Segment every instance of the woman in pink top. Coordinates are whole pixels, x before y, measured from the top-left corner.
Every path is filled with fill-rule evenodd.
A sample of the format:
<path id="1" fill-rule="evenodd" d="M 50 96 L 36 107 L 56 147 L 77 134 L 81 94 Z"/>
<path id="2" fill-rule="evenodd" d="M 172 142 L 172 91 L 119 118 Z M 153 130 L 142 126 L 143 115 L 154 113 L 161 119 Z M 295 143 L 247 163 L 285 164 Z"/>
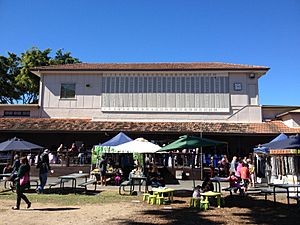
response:
<path id="1" fill-rule="evenodd" d="M 235 176 L 239 178 L 241 177 L 241 170 L 243 163 L 242 165 L 242 160 L 240 159 L 237 166 L 235 173 Z"/>

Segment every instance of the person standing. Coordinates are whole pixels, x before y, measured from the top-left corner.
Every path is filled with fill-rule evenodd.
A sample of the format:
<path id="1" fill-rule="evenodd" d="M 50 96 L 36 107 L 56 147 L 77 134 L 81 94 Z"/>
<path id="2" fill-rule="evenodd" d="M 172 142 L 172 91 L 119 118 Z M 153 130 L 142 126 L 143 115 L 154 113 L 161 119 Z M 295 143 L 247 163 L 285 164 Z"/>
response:
<path id="1" fill-rule="evenodd" d="M 229 171 L 231 175 L 233 172 L 235 173 L 237 165 L 237 157 L 235 156 L 234 155 L 230 164 L 230 168 Z"/>
<path id="2" fill-rule="evenodd" d="M 243 163 L 242 166 L 241 171 L 240 169 L 241 179 L 242 179 L 245 190 L 245 192 L 247 192 L 249 183 L 250 181 L 250 174 L 248 164 Z"/>
<path id="3" fill-rule="evenodd" d="M 105 157 L 106 156 L 102 156 L 102 159 L 99 164 L 100 173 L 101 179 L 100 177 L 101 181 L 101 185 L 103 186 L 104 184 L 106 187 L 106 179 L 107 165 L 107 161 Z"/>
<path id="4" fill-rule="evenodd" d="M 78 157 L 79 161 L 80 166 L 81 165 L 84 165 L 85 161 L 85 147 L 83 143 L 79 148 L 78 152 L 79 151 Z"/>
<path id="5" fill-rule="evenodd" d="M 21 160 L 21 165 L 18 170 L 16 181 L 17 203 L 16 201 L 16 207 L 12 207 L 13 210 L 19 210 L 20 208 L 21 199 L 22 199 L 26 202 L 27 206 L 27 209 L 31 207 L 31 203 L 28 199 L 24 194 L 25 189 L 30 187 L 30 174 L 29 176 L 30 170 L 30 166 L 26 157 L 22 157 Z"/>
<path id="6" fill-rule="evenodd" d="M 44 186 L 45 186 L 47 182 L 48 172 L 49 171 L 51 170 L 49 162 L 49 157 L 48 155 L 50 151 L 47 149 L 45 149 L 43 153 L 40 155 L 39 160 L 37 166 L 37 167 L 39 170 L 39 174 L 40 184 L 37 190 L 37 193 L 42 194 L 40 193 L 44 193 Z"/>
<path id="7" fill-rule="evenodd" d="M 12 173 L 17 173 L 19 168 L 21 164 L 20 161 L 19 156 L 17 153 L 14 157 L 13 167 L 12 165 L 13 169 Z"/>
<path id="8" fill-rule="evenodd" d="M 253 163 L 252 163 L 250 159 L 249 158 L 248 163 L 249 168 L 250 176 L 251 187 L 255 187 L 256 180 L 255 171 L 255 167 Z"/>

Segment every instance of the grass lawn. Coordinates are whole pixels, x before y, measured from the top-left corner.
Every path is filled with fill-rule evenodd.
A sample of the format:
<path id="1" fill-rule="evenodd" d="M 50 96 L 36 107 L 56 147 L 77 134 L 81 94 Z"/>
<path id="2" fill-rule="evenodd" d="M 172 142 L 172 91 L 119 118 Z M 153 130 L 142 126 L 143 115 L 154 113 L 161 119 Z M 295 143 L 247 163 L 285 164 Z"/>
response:
<path id="1" fill-rule="evenodd" d="M 120 202 L 126 202 L 134 200 L 141 200 L 141 196 L 137 196 L 119 195 L 118 191 L 112 190 L 107 190 L 99 192 L 89 192 L 92 194 L 83 194 L 85 193 L 76 194 L 72 193 L 60 195 L 61 194 L 43 194 L 29 193 L 25 193 L 29 200 L 33 203 L 37 202 L 42 203 L 52 203 L 58 205 L 78 205 L 97 204 L 101 203 L 103 204 L 107 203 Z M 4 191 L 0 189 L 0 200 L 16 200 L 16 193 L 9 191 Z"/>

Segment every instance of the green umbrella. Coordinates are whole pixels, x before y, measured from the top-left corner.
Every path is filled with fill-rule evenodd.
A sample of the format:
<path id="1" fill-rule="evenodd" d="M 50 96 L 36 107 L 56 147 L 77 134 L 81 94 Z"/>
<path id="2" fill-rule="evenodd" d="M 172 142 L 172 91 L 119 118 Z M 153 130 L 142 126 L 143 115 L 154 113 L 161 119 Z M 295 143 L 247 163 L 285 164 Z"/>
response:
<path id="1" fill-rule="evenodd" d="M 161 148 L 158 152 L 165 152 L 173 150 L 186 149 L 191 149 L 205 147 L 221 145 L 227 144 L 226 142 L 222 142 L 209 139 L 205 138 L 198 137 L 196 136 L 185 135 L 180 137 L 179 138 L 179 139 Z M 195 189 L 195 184 L 194 175 L 193 176 L 193 186 Z M 193 175 L 193 170 L 194 164 L 192 167 L 192 173 Z M 202 153 L 202 148 L 201 151 Z"/>
<path id="2" fill-rule="evenodd" d="M 180 149 L 191 149 L 205 147 L 221 145 L 227 144 L 226 142 L 222 142 L 209 139 L 205 138 L 198 137 L 196 136 L 185 135 L 180 137 L 179 138 L 179 139 L 161 148 L 158 152 L 163 151 L 168 151 Z"/>

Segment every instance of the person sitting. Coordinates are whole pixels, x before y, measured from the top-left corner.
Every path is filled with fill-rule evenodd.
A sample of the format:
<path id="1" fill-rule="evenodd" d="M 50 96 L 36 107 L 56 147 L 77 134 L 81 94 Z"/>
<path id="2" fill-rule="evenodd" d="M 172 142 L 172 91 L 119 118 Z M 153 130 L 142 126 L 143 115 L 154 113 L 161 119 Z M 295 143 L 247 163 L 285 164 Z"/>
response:
<path id="1" fill-rule="evenodd" d="M 239 178 L 235 176 L 235 172 L 231 172 L 230 176 L 228 177 L 229 183 L 231 188 L 235 188 L 237 189 L 233 191 L 236 193 L 237 191 L 238 190 L 241 195 L 244 193 L 239 182 Z"/>
<path id="2" fill-rule="evenodd" d="M 4 168 L 3 170 L 3 174 L 7 174 L 10 173 L 8 174 L 12 173 L 13 169 L 10 163 L 7 163 Z"/>
<path id="3" fill-rule="evenodd" d="M 78 154 L 78 149 L 75 143 L 72 143 L 72 145 L 70 149 L 68 150 L 69 156 L 74 156 Z"/>
<path id="4" fill-rule="evenodd" d="M 209 176 L 206 176 L 202 184 L 202 188 L 203 192 L 214 191 L 214 187 L 212 181 L 211 181 Z"/>
<path id="5" fill-rule="evenodd" d="M 11 174 L 13 170 L 13 169 L 10 163 L 7 163 L 4 168 L 3 170 L 3 174 Z M 8 177 L 3 177 L 4 182 L 5 181 L 9 181 L 11 179 Z"/>
<path id="6" fill-rule="evenodd" d="M 151 168 L 153 169 L 149 172 L 149 176 L 150 184 L 152 187 L 163 187 L 165 186 L 164 181 L 159 172 L 158 173 L 158 169 L 155 165 Z"/>
<path id="7" fill-rule="evenodd" d="M 73 158 L 73 164 L 77 161 L 76 158 L 78 155 L 78 149 L 75 143 L 72 143 L 72 145 L 70 149 L 68 149 L 68 156 Z"/>
<path id="8" fill-rule="evenodd" d="M 201 186 L 199 185 L 197 185 L 194 190 L 192 196 L 194 198 L 200 199 L 201 197 L 200 193 L 203 192 Z"/>

